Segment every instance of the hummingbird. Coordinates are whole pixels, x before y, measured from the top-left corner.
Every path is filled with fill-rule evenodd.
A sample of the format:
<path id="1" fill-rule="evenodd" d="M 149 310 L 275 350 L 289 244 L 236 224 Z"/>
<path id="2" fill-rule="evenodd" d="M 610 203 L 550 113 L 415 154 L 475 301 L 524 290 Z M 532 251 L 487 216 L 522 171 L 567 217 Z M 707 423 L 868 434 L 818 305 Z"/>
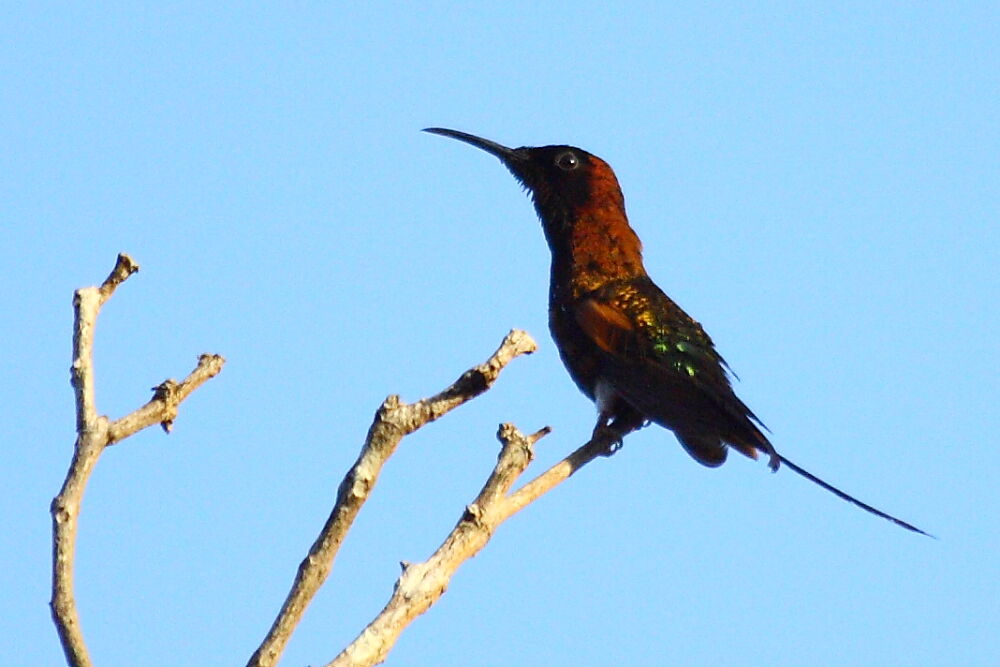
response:
<path id="1" fill-rule="evenodd" d="M 582 149 L 567 145 L 511 148 L 465 132 L 442 128 L 425 128 L 427 132 L 463 141 L 498 158 L 531 196 L 552 256 L 549 295 L 549 328 L 564 365 L 578 388 L 597 405 L 598 417 L 593 433 L 612 443 L 607 454 L 617 451 L 626 435 L 652 422 L 670 430 L 690 456 L 708 468 L 723 465 L 730 448 L 753 459 L 765 454 L 772 472 L 783 465 L 842 499 L 913 532 L 930 535 L 919 528 L 859 500 L 805 470 L 777 452 L 767 436 L 762 421 L 737 397 L 730 380 L 731 370 L 700 323 L 691 317 L 653 282 L 643 265 L 641 241 L 629 223 L 618 178 L 606 161 Z"/>

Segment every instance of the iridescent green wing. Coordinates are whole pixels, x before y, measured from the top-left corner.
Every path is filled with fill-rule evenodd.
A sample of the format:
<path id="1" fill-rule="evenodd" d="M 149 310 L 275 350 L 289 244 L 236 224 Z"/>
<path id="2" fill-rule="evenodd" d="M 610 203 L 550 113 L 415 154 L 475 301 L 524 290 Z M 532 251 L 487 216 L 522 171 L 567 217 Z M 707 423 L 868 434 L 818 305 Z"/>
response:
<path id="1" fill-rule="evenodd" d="M 577 319 L 584 331 L 604 350 L 629 363 L 652 363 L 663 366 L 689 378 L 728 382 L 725 371 L 725 362 L 717 352 L 711 339 L 698 322 L 694 320 L 647 278 L 607 284 L 583 300 L 577 312 Z"/>
<path id="2" fill-rule="evenodd" d="M 588 295 L 577 307 L 576 319 L 584 333 L 600 348 L 615 359 L 615 373 L 625 393 L 631 393 L 626 385 L 631 384 L 659 387 L 676 401 L 683 401 L 686 394 L 692 404 L 699 403 L 698 396 L 709 400 L 735 419 L 742 420 L 748 417 L 760 423 L 754 414 L 735 396 L 727 374 L 728 366 L 701 325 L 669 298 L 647 277 L 608 284 Z"/>

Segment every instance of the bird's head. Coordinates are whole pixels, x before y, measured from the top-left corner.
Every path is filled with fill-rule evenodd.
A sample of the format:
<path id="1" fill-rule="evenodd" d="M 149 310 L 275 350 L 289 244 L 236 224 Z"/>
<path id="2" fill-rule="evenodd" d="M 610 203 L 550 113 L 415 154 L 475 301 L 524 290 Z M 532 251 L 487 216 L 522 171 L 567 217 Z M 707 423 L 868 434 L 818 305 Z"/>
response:
<path id="1" fill-rule="evenodd" d="M 568 227 L 587 207 L 608 202 L 624 211 L 624 204 L 617 180 L 611 168 L 606 162 L 582 149 L 566 145 L 510 148 L 489 140 L 463 132 L 442 128 L 427 128 L 425 131 L 459 140 L 479 148 L 497 157 L 530 193 L 548 237 Z"/>

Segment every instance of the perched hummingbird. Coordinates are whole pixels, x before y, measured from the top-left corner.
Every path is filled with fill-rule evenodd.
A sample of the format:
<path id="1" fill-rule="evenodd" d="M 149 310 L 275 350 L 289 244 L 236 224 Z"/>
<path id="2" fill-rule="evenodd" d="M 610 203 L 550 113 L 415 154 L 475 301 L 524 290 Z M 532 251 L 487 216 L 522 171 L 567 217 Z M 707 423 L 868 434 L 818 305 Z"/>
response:
<path id="1" fill-rule="evenodd" d="M 564 364 L 580 390 L 596 403 L 599 414 L 595 431 L 620 445 L 623 436 L 652 421 L 672 431 L 688 453 L 704 466 L 717 467 L 725 461 L 729 447 L 755 460 L 761 452 L 768 456 L 771 469 L 776 471 L 782 463 L 835 495 L 911 531 L 928 534 L 918 528 L 854 498 L 794 464 L 775 450 L 756 415 L 736 396 L 729 379 L 728 366 L 701 325 L 678 306 L 650 278 L 643 265 L 640 240 L 628 222 L 622 193 L 614 172 L 605 161 L 581 149 L 566 145 L 511 148 L 464 132 L 441 128 L 426 128 L 428 132 L 457 139 L 495 155 L 530 193 L 552 255 L 549 298 L 549 326 Z"/>

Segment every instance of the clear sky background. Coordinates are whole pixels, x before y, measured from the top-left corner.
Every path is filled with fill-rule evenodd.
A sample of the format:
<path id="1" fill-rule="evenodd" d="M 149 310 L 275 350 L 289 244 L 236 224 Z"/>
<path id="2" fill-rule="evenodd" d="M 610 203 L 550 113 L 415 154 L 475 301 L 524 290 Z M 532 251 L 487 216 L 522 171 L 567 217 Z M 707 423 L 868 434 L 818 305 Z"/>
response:
<path id="1" fill-rule="evenodd" d="M 33 3 L 5 8 L 0 45 L 0 302 L 6 318 L 0 426 L 5 453 L 0 532 L 0 624 L 7 665 L 56 665 L 63 659 L 49 616 L 50 503 L 65 475 L 75 435 L 69 372 L 73 289 L 101 281 L 123 250 L 143 267 L 106 305 L 99 322 L 96 354 L 99 410 L 115 418 L 133 409 L 166 377 L 184 377 L 203 351 L 225 355 L 226 369 L 185 403 L 172 436 L 153 429 L 105 452 L 87 491 L 80 531 L 77 590 L 85 634 L 97 665 L 237 665 L 245 662 L 271 623 L 381 400 L 394 392 L 411 401 L 432 394 L 490 354 L 511 327 L 526 328 L 541 343 L 537 355 L 515 361 L 493 391 L 404 441 L 349 536 L 330 577 L 293 638 L 283 665 L 321 664 L 334 656 L 387 601 L 401 560 L 425 560 L 450 530 L 496 460 L 498 422 L 555 429 L 540 445 L 535 474 L 587 439 L 595 413 L 561 367 L 546 327 L 548 252 L 530 202 L 494 157 L 419 129 L 434 125 L 473 132 L 512 146 L 573 143 L 603 157 L 616 169 L 653 278 L 707 329 L 741 379 L 737 391 L 772 430 L 778 451 L 845 489 L 940 536 L 937 541 L 914 535 L 852 507 L 792 474 L 735 455 L 718 471 L 693 463 L 668 431 L 650 427 L 503 526 L 483 553 L 462 567 L 442 600 L 408 629 L 389 659 L 391 665 L 988 665 L 1000 654 L 1000 521 L 998 517 L 998 266 L 1000 262 L 1000 9 L 996 3 L 837 3 L 837 7 L 655 3 L 502 3 L 472 7 L 431 2 L 408 5 L 155 3 L 102 8 Z"/>

